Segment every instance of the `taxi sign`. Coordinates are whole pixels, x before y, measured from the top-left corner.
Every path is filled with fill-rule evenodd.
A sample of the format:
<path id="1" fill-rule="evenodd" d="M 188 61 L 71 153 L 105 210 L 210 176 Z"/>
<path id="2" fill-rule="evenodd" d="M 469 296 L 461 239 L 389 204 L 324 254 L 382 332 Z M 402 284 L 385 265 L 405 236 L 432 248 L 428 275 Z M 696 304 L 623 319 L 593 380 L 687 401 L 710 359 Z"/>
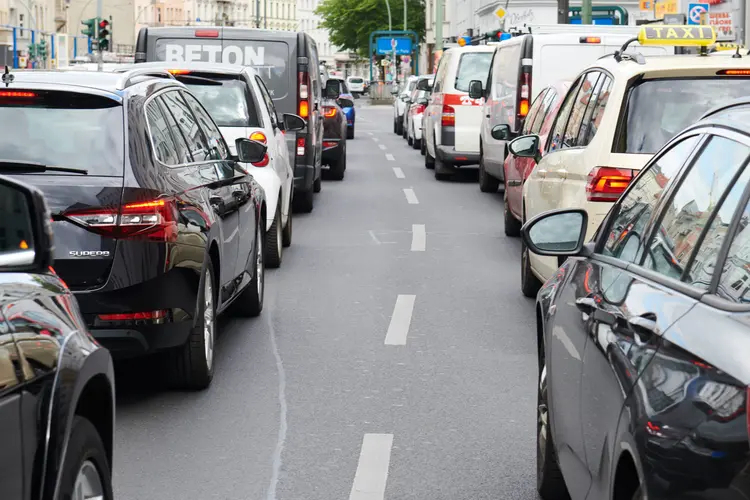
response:
<path id="1" fill-rule="evenodd" d="M 638 36 L 638 42 L 644 46 L 652 45 L 671 46 L 706 46 L 713 45 L 716 41 L 717 36 L 715 29 L 711 26 L 687 26 L 666 25 L 660 26 L 653 25 L 649 26 L 643 26 Z"/>

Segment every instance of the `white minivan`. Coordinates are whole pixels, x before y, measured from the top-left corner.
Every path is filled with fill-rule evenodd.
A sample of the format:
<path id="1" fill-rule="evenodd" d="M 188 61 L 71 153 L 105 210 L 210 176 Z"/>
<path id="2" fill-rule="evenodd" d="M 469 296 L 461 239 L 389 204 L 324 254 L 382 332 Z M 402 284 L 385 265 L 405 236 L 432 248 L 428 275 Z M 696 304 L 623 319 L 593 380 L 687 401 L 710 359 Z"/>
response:
<path id="1" fill-rule="evenodd" d="M 365 87 L 365 83 L 364 78 L 357 76 L 348 76 L 347 79 L 347 85 L 350 91 L 354 95 L 360 95 L 364 93 Z"/>
<path id="2" fill-rule="evenodd" d="M 479 185 L 482 192 L 496 192 L 504 176 L 503 168 L 507 152 L 507 143 L 518 135 L 531 104 L 541 90 L 561 80 L 570 80 L 597 59 L 621 49 L 625 42 L 638 36 L 639 26 L 552 25 L 531 27 L 530 32 L 516 36 L 493 46 L 494 53 L 488 78 L 483 79 L 483 109 L 481 117 Z M 674 47 L 662 46 L 638 47 L 638 52 L 644 55 L 666 55 L 675 53 Z"/>

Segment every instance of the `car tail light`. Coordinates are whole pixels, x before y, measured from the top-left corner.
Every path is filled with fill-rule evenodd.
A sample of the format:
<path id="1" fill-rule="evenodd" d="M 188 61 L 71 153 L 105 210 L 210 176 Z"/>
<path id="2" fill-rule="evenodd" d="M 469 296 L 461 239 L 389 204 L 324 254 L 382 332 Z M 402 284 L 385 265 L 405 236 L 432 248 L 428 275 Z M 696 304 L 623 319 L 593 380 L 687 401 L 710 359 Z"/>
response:
<path id="1" fill-rule="evenodd" d="M 442 109 L 441 124 L 443 126 L 455 126 L 455 109 L 451 106 L 447 105 L 443 105 Z"/>
<path id="2" fill-rule="evenodd" d="M 525 71 L 520 78 L 520 89 L 518 112 L 518 116 L 522 119 L 526 117 L 529 111 L 530 105 L 531 79 L 531 74 Z"/>
<path id="3" fill-rule="evenodd" d="M 635 171 L 630 169 L 607 167 L 594 167 L 590 172 L 587 179 L 587 183 L 585 188 L 588 201 L 602 201 L 609 202 L 616 201 L 629 185 L 635 175 Z"/>
<path id="4" fill-rule="evenodd" d="M 305 148 L 306 142 L 304 137 L 299 137 L 297 138 L 296 147 L 296 152 L 297 156 L 304 156 L 305 154 Z"/>
<path id="5" fill-rule="evenodd" d="M 168 72 L 173 75 L 183 75 L 188 74 L 192 71 L 185 69 L 169 69 Z"/>
<path id="6" fill-rule="evenodd" d="M 4 90 L 0 92 L 0 98 L 34 98 L 38 96 L 35 92 L 23 91 L 10 91 Z"/>
<path id="7" fill-rule="evenodd" d="M 718 76 L 750 76 L 750 70 L 746 69 L 727 69 L 723 70 L 716 71 Z"/>
<path id="8" fill-rule="evenodd" d="M 299 107 L 299 116 L 303 118 L 308 118 L 310 105 L 309 100 L 309 74 L 306 72 L 298 72 Z"/>
<path id="9" fill-rule="evenodd" d="M 599 37 L 590 36 L 588 37 L 580 37 L 579 41 L 580 43 L 593 44 L 600 44 L 601 42 L 601 38 Z"/>
<path id="10" fill-rule="evenodd" d="M 265 134 L 261 132 L 257 131 L 251 134 L 249 138 L 251 140 L 259 142 L 267 146 L 267 139 Z M 270 163 L 270 159 L 268 153 L 266 153 L 261 161 L 251 164 L 257 167 L 265 167 Z"/>
<path id="11" fill-rule="evenodd" d="M 218 38 L 219 36 L 219 30 L 199 29 L 195 31 L 195 35 L 196 37 L 207 38 Z"/>
<path id="12" fill-rule="evenodd" d="M 148 320 L 153 320 L 166 319 L 168 311 L 166 310 L 156 310 L 152 311 L 129 313 L 101 314 L 96 317 L 103 321 L 125 321 Z"/>
<path id="13" fill-rule="evenodd" d="M 328 118 L 330 118 L 335 117 L 337 112 L 335 107 L 324 106 L 324 116 Z"/>
<path id="14" fill-rule="evenodd" d="M 425 112 L 426 106 L 424 105 L 417 105 L 414 109 L 414 114 L 421 114 Z"/>
<path id="15" fill-rule="evenodd" d="M 338 144 L 338 142 L 334 141 L 324 141 L 323 144 L 323 148 L 326 149 L 332 148 L 337 146 Z"/>
<path id="16" fill-rule="evenodd" d="M 146 239 L 151 241 L 168 242 L 176 241 L 178 231 L 177 229 L 178 211 L 174 202 L 166 199 L 129 203 L 119 207 L 97 207 L 82 209 L 76 209 L 63 212 L 62 217 L 66 218 L 90 231 L 106 237 L 121 239 Z"/>

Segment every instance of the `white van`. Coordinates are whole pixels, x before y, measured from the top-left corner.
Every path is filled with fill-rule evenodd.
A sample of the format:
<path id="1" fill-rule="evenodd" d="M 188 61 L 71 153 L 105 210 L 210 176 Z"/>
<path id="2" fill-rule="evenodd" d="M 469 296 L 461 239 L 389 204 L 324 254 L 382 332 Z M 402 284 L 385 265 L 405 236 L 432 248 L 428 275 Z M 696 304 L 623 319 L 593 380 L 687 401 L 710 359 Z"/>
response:
<path id="1" fill-rule="evenodd" d="M 529 33 L 520 35 L 494 45 L 494 53 L 488 79 L 483 80 L 484 103 L 481 117 L 479 185 L 482 192 L 495 192 L 504 178 L 503 167 L 507 153 L 507 142 L 518 135 L 531 104 L 541 90 L 561 80 L 571 80 L 585 68 L 598 59 L 621 49 L 625 42 L 638 36 L 639 28 L 635 26 L 602 26 L 553 25 L 549 26 L 532 26 Z M 644 55 L 666 55 L 675 53 L 674 47 L 662 46 L 638 47 L 638 52 Z M 508 125 L 495 132 L 495 139 L 492 132 L 499 125 Z"/>
<path id="2" fill-rule="evenodd" d="M 482 99 L 471 99 L 468 94 L 470 82 L 476 80 L 487 81 L 491 62 L 495 47 L 486 45 L 449 48 L 444 52 L 439 62 L 434 81 L 431 98 L 423 117 L 424 125 L 425 167 L 435 169 L 435 179 L 442 180 L 449 178 L 458 166 L 478 164 L 480 148 L 479 134 L 482 112 Z"/>

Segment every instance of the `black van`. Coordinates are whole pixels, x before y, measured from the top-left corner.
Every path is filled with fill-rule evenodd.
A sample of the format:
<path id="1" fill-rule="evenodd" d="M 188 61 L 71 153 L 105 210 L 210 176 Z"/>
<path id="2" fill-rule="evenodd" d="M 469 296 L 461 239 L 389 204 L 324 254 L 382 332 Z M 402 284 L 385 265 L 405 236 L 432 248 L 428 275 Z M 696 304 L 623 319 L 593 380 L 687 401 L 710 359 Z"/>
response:
<path id="1" fill-rule="evenodd" d="M 304 33 L 230 27 L 184 27 L 145 27 L 140 30 L 136 44 L 135 62 L 167 61 L 182 62 L 213 62 L 246 65 L 255 68 L 264 80 L 279 112 L 296 114 L 307 120 L 308 124 L 304 130 L 286 136 L 291 158 L 295 158 L 295 209 L 309 213 L 313 208 L 313 192 L 319 192 L 321 185 L 321 166 L 323 131 L 323 112 L 322 95 L 324 89 L 320 74 L 317 48 L 313 39 Z M 292 69 L 291 64 L 296 64 L 296 71 Z"/>

